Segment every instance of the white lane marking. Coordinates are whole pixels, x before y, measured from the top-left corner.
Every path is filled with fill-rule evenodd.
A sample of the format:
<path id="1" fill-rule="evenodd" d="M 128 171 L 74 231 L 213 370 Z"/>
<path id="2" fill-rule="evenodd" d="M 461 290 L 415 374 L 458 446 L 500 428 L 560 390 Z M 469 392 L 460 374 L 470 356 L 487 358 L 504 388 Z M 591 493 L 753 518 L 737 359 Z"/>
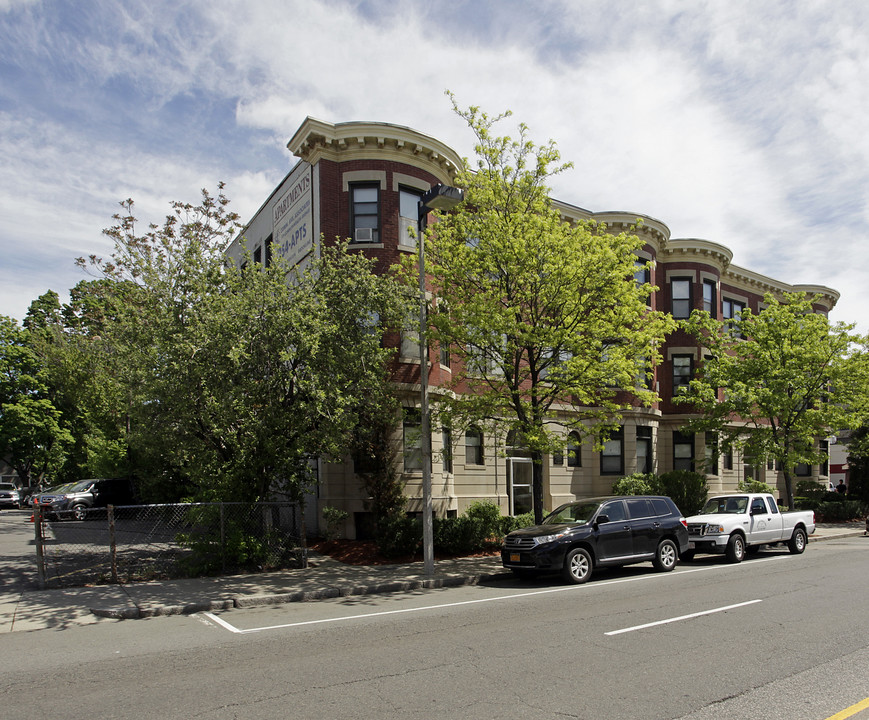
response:
<path id="1" fill-rule="evenodd" d="M 246 629 L 237 628 L 210 612 L 203 613 L 204 616 L 231 632 L 238 634 L 248 634 L 271 630 L 290 628 L 344 621 L 350 621 L 390 615 L 418 612 L 485 603 L 580 590 L 591 590 L 595 588 L 609 585 L 658 579 L 692 573 L 732 569 L 733 564 L 702 567 L 666 574 L 658 573 L 631 578 L 626 578 L 581 585 L 576 585 L 472 600 L 419 607 L 329 618 Z M 786 555 L 752 560 L 750 564 L 752 566 L 762 563 L 786 559 Z"/>
<path id="2" fill-rule="evenodd" d="M 231 632 L 236 633 L 242 633 L 246 631 L 241 630 L 226 622 L 219 617 L 209 612 L 204 612 L 204 616 Z"/>
<path id="3" fill-rule="evenodd" d="M 681 616 L 622 629 L 608 632 L 604 635 L 612 636 L 676 622 L 721 612 L 762 602 L 761 598 L 749 601 Z"/>

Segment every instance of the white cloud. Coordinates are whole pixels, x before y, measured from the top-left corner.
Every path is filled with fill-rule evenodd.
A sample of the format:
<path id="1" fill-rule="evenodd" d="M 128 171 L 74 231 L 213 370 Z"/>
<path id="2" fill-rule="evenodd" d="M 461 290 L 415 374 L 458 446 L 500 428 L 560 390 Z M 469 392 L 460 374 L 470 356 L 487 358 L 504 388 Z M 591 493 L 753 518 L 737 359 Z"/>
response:
<path id="1" fill-rule="evenodd" d="M 675 237 L 700 237 L 731 247 L 738 264 L 786 281 L 827 284 L 841 290 L 840 314 L 865 324 L 869 287 L 861 275 L 863 229 L 869 216 L 869 138 L 863 130 L 869 102 L 861 87 L 869 69 L 868 6 L 861 2 L 650 2 L 635 4 L 499 1 L 449 4 L 435 9 L 417 2 L 245 1 L 118 3 L 107 0 L 83 0 L 76 9 L 87 21 L 66 32 L 60 6 L 15 5 L 15 25 L 0 31 L 0 61 L 44 83 L 44 97 L 36 99 L 0 89 L 0 109 L 21 103 L 0 117 L 0 149 L 8 159 L 0 174 L 0 244 L 21 262 L 27 257 L 14 250 L 25 240 L 56 251 L 58 280 L 65 258 L 96 244 L 117 200 L 132 195 L 143 215 L 160 219 L 172 198 L 196 199 L 199 189 L 226 179 L 234 207 L 247 220 L 293 163 L 284 145 L 307 114 L 330 121 L 375 120 L 411 126 L 471 155 L 473 138 L 442 94 L 453 89 L 461 105 L 477 104 L 493 114 L 510 107 L 515 114 L 500 130 L 509 133 L 523 120 L 539 143 L 553 137 L 574 169 L 555 180 L 557 198 L 594 210 L 616 209 L 650 215 L 667 223 Z M 30 273 L 54 272 L 49 254 Z M 0 295 L 0 312 L 11 306 Z"/>

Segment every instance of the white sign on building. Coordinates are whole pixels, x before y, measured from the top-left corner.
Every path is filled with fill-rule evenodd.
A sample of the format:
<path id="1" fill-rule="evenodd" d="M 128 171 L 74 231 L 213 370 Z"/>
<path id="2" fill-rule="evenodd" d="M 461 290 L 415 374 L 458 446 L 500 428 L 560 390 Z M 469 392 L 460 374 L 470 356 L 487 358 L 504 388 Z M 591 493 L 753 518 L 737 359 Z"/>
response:
<path id="1" fill-rule="evenodd" d="M 277 247 L 277 251 L 286 261 L 289 267 L 297 266 L 310 252 L 313 246 L 313 202 L 311 166 L 304 163 L 288 179 L 289 188 L 273 207 L 273 241 Z"/>

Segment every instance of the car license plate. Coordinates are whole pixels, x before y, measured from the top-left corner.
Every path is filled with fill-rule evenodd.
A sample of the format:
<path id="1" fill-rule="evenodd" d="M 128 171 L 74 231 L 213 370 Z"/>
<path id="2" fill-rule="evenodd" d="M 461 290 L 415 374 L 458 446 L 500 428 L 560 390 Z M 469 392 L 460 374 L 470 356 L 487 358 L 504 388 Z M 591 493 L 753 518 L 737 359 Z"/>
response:
<path id="1" fill-rule="evenodd" d="M 512 553 L 511 555 L 510 553 L 510 562 L 515 563 L 519 563 L 520 561 L 520 554 L 516 553 Z"/>

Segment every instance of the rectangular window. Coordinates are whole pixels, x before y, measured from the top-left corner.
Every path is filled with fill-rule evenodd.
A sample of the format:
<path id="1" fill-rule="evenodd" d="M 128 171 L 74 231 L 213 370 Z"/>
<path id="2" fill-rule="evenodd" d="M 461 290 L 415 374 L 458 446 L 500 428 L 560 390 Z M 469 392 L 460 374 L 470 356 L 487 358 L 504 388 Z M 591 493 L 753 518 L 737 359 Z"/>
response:
<path id="1" fill-rule="evenodd" d="M 634 278 L 637 286 L 642 286 L 650 284 L 651 280 L 651 273 L 648 260 L 638 259 L 635 262 L 635 269 Z M 645 299 L 647 305 L 650 305 L 651 294 L 647 292 Z"/>
<path id="2" fill-rule="evenodd" d="M 712 432 L 705 432 L 705 472 L 712 475 L 718 475 L 718 437 L 716 433 Z"/>
<path id="3" fill-rule="evenodd" d="M 399 244 L 409 247 L 415 247 L 418 241 L 419 231 L 419 203 L 422 193 L 418 191 L 403 188 L 399 188 Z"/>
<path id="4" fill-rule="evenodd" d="M 482 432 L 476 428 L 470 428 L 466 431 L 465 440 L 466 457 L 465 459 L 466 465 L 483 465 L 483 439 Z"/>
<path id="5" fill-rule="evenodd" d="M 400 330 L 400 357 L 411 359 L 420 359 L 420 354 L 419 333 L 417 329 Z"/>
<path id="6" fill-rule="evenodd" d="M 628 510 L 628 514 L 631 519 L 642 519 L 655 517 L 656 513 L 649 498 L 626 498 L 625 500 Z"/>
<path id="7" fill-rule="evenodd" d="M 798 463 L 795 467 L 795 475 L 802 477 L 806 477 L 811 476 L 811 466 L 805 463 Z"/>
<path id="8" fill-rule="evenodd" d="M 641 473 L 649 473 L 653 472 L 653 468 L 652 427 L 636 426 L 636 432 L 637 454 L 636 472 Z"/>
<path id="9" fill-rule="evenodd" d="M 606 475 L 618 475 L 622 474 L 624 470 L 623 441 L 623 430 L 620 429 L 611 435 L 609 439 L 605 441 L 601 455 L 601 474 Z"/>
<path id="10" fill-rule="evenodd" d="M 733 470 L 733 452 L 731 447 L 727 447 L 723 454 L 723 465 L 725 470 Z"/>
<path id="11" fill-rule="evenodd" d="M 674 470 L 682 470 L 693 471 L 694 467 L 694 438 L 693 434 L 687 434 L 677 431 L 673 433 L 673 464 Z"/>
<path id="12" fill-rule="evenodd" d="M 715 281 L 709 280 L 703 280 L 703 310 L 709 313 L 712 318 L 718 318 L 717 305 L 717 291 Z"/>
<path id="13" fill-rule="evenodd" d="M 443 472 L 448 473 L 453 473 L 453 460 L 452 437 L 451 428 L 444 427 L 442 430 L 442 456 Z"/>
<path id="14" fill-rule="evenodd" d="M 722 311 L 722 320 L 729 326 L 731 334 L 735 337 L 741 337 L 741 333 L 734 327 L 733 323 L 739 320 L 742 312 L 745 308 L 745 303 L 725 298 L 723 298 L 721 303 Z"/>
<path id="15" fill-rule="evenodd" d="M 262 247 L 258 246 L 254 251 L 253 256 L 253 261 L 256 265 L 260 265 L 262 262 Z"/>
<path id="16" fill-rule="evenodd" d="M 419 409 L 413 408 L 405 408 L 403 422 L 403 439 L 404 471 L 413 471 L 422 470 L 423 464 L 422 458 L 421 415 Z"/>
<path id="17" fill-rule="evenodd" d="M 380 242 L 379 233 L 379 185 L 352 185 L 350 189 L 351 195 L 351 239 L 355 242 L 361 242 L 376 243 Z"/>
<path id="18" fill-rule="evenodd" d="M 690 382 L 693 372 L 693 358 L 689 355 L 674 355 L 672 358 L 673 380 L 673 388 L 672 393 L 674 397 L 681 392 L 687 392 L 690 387 Z"/>
<path id="19" fill-rule="evenodd" d="M 691 280 L 684 278 L 675 278 L 670 281 L 671 297 L 671 313 L 674 318 L 679 319 L 686 319 L 690 316 L 692 308 L 691 289 Z"/>

